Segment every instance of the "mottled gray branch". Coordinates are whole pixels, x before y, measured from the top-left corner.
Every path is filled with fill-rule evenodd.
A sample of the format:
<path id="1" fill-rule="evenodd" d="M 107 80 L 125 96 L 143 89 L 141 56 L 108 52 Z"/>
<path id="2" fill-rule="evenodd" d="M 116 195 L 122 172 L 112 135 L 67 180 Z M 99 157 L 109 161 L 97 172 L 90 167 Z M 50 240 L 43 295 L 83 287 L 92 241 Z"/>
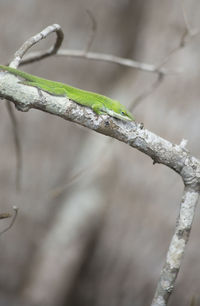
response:
<path id="1" fill-rule="evenodd" d="M 200 178 L 200 161 L 194 157 L 181 145 L 176 145 L 143 128 L 142 125 L 134 122 L 125 122 L 106 115 L 97 116 L 90 108 L 84 107 L 65 97 L 60 97 L 54 96 L 42 91 L 39 94 L 37 89 L 31 86 L 27 86 L 20 83 L 18 78 L 8 73 L 1 72 L 0 92 L 0 96 L 14 102 L 17 108 L 22 111 L 27 111 L 32 108 L 41 110 L 74 122 L 103 134 L 117 139 L 143 152 L 153 159 L 154 163 L 161 163 L 169 167 L 181 175 L 185 184 L 192 187 L 199 188 Z"/>
<path id="2" fill-rule="evenodd" d="M 180 206 L 180 210 L 175 231 L 171 241 L 164 266 L 161 272 L 160 280 L 159 280 L 155 295 L 151 306 L 163 306 L 167 305 L 167 303 L 174 287 L 178 272 L 179 272 L 181 261 L 183 257 L 186 245 L 189 238 L 196 206 L 199 198 L 199 192 L 186 188 L 184 192 Z"/>
<path id="3" fill-rule="evenodd" d="M 143 125 L 135 122 L 127 122 L 116 119 L 105 114 L 100 116 L 93 112 L 90 108 L 84 107 L 65 97 L 60 97 L 54 96 L 30 86 L 25 85 L 20 83 L 18 78 L 8 73 L 0 72 L 0 97 L 6 98 L 14 103 L 18 110 L 27 111 L 32 108 L 47 112 L 91 129 L 97 132 L 114 138 L 125 143 L 149 156 L 155 163 L 160 163 L 167 166 L 175 171 L 181 176 L 186 187 L 181 206 L 180 215 L 177 227 L 170 246 L 166 262 L 161 275 L 153 305 L 166 305 L 170 294 L 172 291 L 180 266 L 181 260 L 190 231 L 194 214 L 194 209 L 196 205 L 200 188 L 200 161 L 194 157 L 186 150 L 185 146 L 186 142 L 182 141 L 180 145 L 174 144 L 160 137 L 144 128 Z"/>

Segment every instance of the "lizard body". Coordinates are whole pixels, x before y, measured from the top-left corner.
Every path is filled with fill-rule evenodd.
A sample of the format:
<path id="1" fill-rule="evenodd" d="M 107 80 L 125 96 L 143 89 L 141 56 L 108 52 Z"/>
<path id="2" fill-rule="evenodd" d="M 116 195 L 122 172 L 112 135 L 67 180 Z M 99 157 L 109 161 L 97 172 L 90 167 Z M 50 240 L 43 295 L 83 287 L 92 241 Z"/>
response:
<path id="1" fill-rule="evenodd" d="M 107 114 L 111 116 L 122 120 L 129 121 L 133 121 L 134 119 L 132 115 L 126 108 L 126 107 L 119 102 L 108 97 L 92 92 L 79 89 L 63 83 L 49 80 L 32 75 L 17 69 L 6 66 L 0 65 L 0 70 L 8 72 L 16 76 L 18 76 L 24 79 L 23 84 L 35 87 L 44 91 L 52 95 L 59 96 L 65 96 L 70 99 L 79 104 L 90 108 L 99 115 L 102 114 Z"/>

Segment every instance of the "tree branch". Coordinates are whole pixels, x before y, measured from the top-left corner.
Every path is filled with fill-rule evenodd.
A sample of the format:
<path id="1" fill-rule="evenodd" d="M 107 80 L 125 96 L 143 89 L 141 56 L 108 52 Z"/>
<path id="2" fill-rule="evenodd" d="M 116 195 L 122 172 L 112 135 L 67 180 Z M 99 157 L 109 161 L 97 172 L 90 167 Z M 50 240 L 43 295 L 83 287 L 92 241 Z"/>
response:
<path id="1" fill-rule="evenodd" d="M 1 71 L 2 78 L 0 84 L 0 97 L 5 98 L 15 103 L 18 110 L 27 111 L 32 108 L 41 110 L 74 122 L 103 134 L 119 140 L 143 152 L 153 159 L 154 163 L 161 163 L 169 167 L 181 175 L 185 184 L 192 187 L 199 188 L 200 182 L 200 161 L 191 155 L 185 149 L 182 145 L 175 145 L 168 141 L 143 128 L 142 125 L 134 122 L 125 122 L 106 115 L 97 116 L 90 108 L 84 107 L 65 97 L 60 97 L 54 96 L 42 91 L 38 92 L 36 88 L 19 83 L 19 79 L 13 75 Z"/>
<path id="2" fill-rule="evenodd" d="M 167 305 L 167 303 L 174 287 L 176 278 L 180 268 L 181 262 L 190 233 L 195 212 L 196 205 L 199 198 L 199 192 L 186 188 L 185 188 L 180 206 L 180 210 L 175 231 L 171 241 L 164 266 L 161 272 L 161 274 L 152 304 L 152 306 L 163 306 Z"/>
<path id="3" fill-rule="evenodd" d="M 166 305 L 173 288 L 180 266 L 181 261 L 191 228 L 194 211 L 197 202 L 200 189 L 200 161 L 191 155 L 185 148 L 185 142 L 179 145 L 175 145 L 170 142 L 143 128 L 143 125 L 133 122 L 127 122 L 116 119 L 107 115 L 103 115 L 99 116 L 95 113 L 90 108 L 84 107 L 65 97 L 61 97 L 53 96 L 45 92 L 41 91 L 33 87 L 22 84 L 17 77 L 9 73 L 1 72 L 0 75 L 1 80 L 0 85 L 0 96 L 14 102 L 18 110 L 27 111 L 32 108 L 38 109 L 74 122 L 81 125 L 108 136 L 112 137 L 129 145 L 144 153 L 153 159 L 154 163 L 160 163 L 169 167 L 180 174 L 186 187 L 181 207 L 179 221 L 168 252 L 166 263 L 162 271 L 160 280 L 157 288 L 155 297 L 152 305 Z"/>

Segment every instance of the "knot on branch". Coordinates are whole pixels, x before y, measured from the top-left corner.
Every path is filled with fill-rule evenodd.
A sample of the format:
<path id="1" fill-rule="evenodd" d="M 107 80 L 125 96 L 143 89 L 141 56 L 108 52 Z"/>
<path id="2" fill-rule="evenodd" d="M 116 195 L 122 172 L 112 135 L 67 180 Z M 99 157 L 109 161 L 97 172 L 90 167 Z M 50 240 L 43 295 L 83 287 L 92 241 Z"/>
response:
<path id="1" fill-rule="evenodd" d="M 186 159 L 183 167 L 180 173 L 183 179 L 185 186 L 189 187 L 196 191 L 200 192 L 200 169 L 199 160 L 198 162 L 195 158 L 191 157 Z"/>

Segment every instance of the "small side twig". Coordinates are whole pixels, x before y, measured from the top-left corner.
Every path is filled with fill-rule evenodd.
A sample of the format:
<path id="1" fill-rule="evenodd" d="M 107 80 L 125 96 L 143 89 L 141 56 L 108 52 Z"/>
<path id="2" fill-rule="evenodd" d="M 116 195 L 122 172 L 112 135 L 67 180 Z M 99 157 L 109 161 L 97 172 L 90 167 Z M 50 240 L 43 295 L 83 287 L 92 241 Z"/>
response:
<path id="1" fill-rule="evenodd" d="M 11 214 L 9 213 L 0 213 L 0 219 L 4 219 L 12 217 L 11 216 Z"/>
<path id="2" fill-rule="evenodd" d="M 64 38 L 64 34 L 59 24 L 54 24 L 47 27 L 39 33 L 33 36 L 26 41 L 19 49 L 15 54 L 13 61 L 10 64 L 10 66 L 15 68 L 19 66 L 25 53 L 34 45 L 40 41 L 45 38 L 50 34 L 54 32 L 57 34 L 57 38 L 55 44 L 47 50 L 43 52 L 40 53 L 40 59 L 42 59 L 51 56 L 52 54 L 56 54 L 60 47 L 62 43 Z M 39 59 L 34 59 L 37 60 Z"/>
<path id="3" fill-rule="evenodd" d="M 184 2 L 183 0 L 180 0 L 180 5 L 182 10 L 183 20 L 184 18 L 185 27 L 189 36 L 191 36 L 193 32 L 192 27 L 190 25 L 187 14 L 185 9 Z"/>
<path id="4" fill-rule="evenodd" d="M 14 206 L 13 207 L 14 214 L 12 219 L 8 227 L 7 226 L 4 230 L 0 232 L 0 236 L 4 233 L 8 231 L 14 224 L 17 217 L 18 211 L 18 207 Z M 10 216 L 9 217 L 12 215 L 8 214 L 6 214 Z"/>

